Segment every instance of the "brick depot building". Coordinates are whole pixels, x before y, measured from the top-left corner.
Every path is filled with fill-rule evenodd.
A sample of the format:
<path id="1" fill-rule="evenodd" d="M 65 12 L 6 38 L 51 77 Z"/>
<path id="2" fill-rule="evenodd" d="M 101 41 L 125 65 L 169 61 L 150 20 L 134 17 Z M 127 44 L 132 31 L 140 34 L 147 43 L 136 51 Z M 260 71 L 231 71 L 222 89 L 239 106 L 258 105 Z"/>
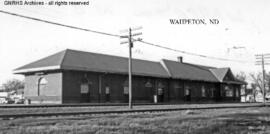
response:
<path id="1" fill-rule="evenodd" d="M 14 70 L 14 74 L 23 74 L 25 77 L 25 89 L 24 94 L 26 99 L 30 99 L 32 103 L 99 103 L 112 102 L 123 103 L 128 102 L 128 58 L 71 50 L 67 49 L 21 67 Z M 159 62 L 147 61 L 145 60 L 133 59 L 133 89 L 132 93 L 134 102 L 154 102 L 154 98 L 157 98 L 157 102 L 178 102 L 180 103 L 202 101 L 223 102 L 231 101 L 240 102 L 240 87 L 246 83 L 235 78 L 230 68 L 218 68 L 184 63 L 180 57 L 178 61 L 173 61 L 164 59 Z"/>

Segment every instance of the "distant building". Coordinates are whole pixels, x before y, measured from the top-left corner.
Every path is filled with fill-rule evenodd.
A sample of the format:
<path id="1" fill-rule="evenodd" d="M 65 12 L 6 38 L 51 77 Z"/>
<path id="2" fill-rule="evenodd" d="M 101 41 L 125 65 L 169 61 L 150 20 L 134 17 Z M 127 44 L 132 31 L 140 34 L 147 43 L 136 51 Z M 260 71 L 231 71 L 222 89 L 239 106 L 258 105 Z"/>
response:
<path id="1" fill-rule="evenodd" d="M 0 92 L 4 91 L 5 90 L 4 87 L 0 86 Z"/>
<path id="2" fill-rule="evenodd" d="M 68 49 L 52 55 L 18 68 L 13 72 L 16 74 L 23 74 L 25 77 L 25 88 L 24 95 L 26 99 L 30 99 L 34 103 L 89 103 L 120 102 L 128 102 L 128 58 L 114 56 L 94 53 L 71 50 Z M 183 102 L 210 101 L 214 102 L 218 101 L 223 102 L 225 101 L 240 102 L 240 86 L 246 83 L 235 78 L 230 68 L 220 68 L 210 67 L 186 63 L 180 57 L 178 61 L 174 61 L 162 59 L 161 62 L 157 62 L 135 59 L 133 59 L 133 100 L 136 102 L 153 102 L 156 95 L 157 102 Z"/>

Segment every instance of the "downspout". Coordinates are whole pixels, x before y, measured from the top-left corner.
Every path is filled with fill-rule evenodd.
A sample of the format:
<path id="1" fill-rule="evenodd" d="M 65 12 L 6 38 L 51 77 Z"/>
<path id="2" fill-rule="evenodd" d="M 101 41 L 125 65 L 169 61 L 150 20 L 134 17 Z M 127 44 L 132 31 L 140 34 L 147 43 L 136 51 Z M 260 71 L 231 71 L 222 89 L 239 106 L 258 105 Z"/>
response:
<path id="1" fill-rule="evenodd" d="M 102 87 L 101 81 L 102 83 L 102 75 L 99 75 L 99 90 L 98 94 L 99 92 L 98 97 L 98 101 L 100 104 L 101 92 L 101 87 L 102 89 L 101 85 Z"/>

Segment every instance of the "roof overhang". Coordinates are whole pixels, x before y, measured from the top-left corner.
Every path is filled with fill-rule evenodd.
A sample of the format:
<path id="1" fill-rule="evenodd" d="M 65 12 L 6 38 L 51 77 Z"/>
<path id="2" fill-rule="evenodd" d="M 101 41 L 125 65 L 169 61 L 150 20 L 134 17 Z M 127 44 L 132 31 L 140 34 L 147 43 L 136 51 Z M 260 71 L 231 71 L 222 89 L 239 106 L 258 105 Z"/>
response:
<path id="1" fill-rule="evenodd" d="M 233 84 L 246 85 L 246 83 L 237 81 L 224 81 L 221 83 L 229 84 Z"/>
<path id="2" fill-rule="evenodd" d="M 16 74 L 23 74 L 32 72 L 45 71 L 54 70 L 61 69 L 61 66 L 59 65 L 55 66 L 51 66 L 43 67 L 32 68 L 22 69 L 14 70 L 13 73 Z"/>
<path id="3" fill-rule="evenodd" d="M 95 68 L 79 67 L 74 67 L 68 66 L 64 65 L 66 66 L 61 66 L 61 69 L 64 70 L 80 71 L 86 71 L 93 72 L 104 73 L 117 74 L 128 75 L 128 71 L 120 71 L 110 70 L 106 70 Z M 151 74 L 136 72 L 135 73 L 133 70 L 132 75 L 142 76 L 149 77 L 154 77 L 167 78 L 171 78 L 168 76 L 155 74 Z"/>

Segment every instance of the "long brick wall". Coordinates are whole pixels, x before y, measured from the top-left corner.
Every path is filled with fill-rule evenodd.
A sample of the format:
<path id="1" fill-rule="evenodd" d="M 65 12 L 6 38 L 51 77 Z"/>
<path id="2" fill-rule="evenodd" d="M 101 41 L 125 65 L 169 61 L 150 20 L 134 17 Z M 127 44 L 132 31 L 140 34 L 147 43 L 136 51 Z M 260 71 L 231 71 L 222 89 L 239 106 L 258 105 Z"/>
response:
<path id="1" fill-rule="evenodd" d="M 124 87 L 128 85 L 128 75 L 105 73 L 70 71 L 64 71 L 60 72 L 53 72 L 41 74 L 36 74 L 26 75 L 25 97 L 31 100 L 32 103 L 103 103 L 108 102 L 113 103 L 118 102 L 128 102 L 128 94 L 124 94 Z M 138 76 L 133 76 L 133 102 L 154 102 L 154 97 L 156 94 L 158 102 L 185 102 L 208 101 L 240 101 L 240 85 L 228 84 L 232 89 L 232 96 L 228 97 L 224 94 L 226 84 L 204 82 L 200 81 L 194 81 L 166 78 L 161 78 Z M 38 92 L 39 89 L 38 82 L 41 78 L 45 78 L 47 81 L 45 88 Z M 85 83 L 89 89 L 89 93 L 81 93 L 82 83 Z M 185 90 L 187 87 L 190 93 L 189 100 L 186 95 Z M 159 87 L 163 89 L 163 95 L 159 95 L 158 91 Z M 205 87 L 205 96 L 202 95 L 202 87 Z M 106 94 L 106 88 L 109 88 L 109 94 Z M 238 92 L 238 97 L 236 96 L 236 92 Z"/>

